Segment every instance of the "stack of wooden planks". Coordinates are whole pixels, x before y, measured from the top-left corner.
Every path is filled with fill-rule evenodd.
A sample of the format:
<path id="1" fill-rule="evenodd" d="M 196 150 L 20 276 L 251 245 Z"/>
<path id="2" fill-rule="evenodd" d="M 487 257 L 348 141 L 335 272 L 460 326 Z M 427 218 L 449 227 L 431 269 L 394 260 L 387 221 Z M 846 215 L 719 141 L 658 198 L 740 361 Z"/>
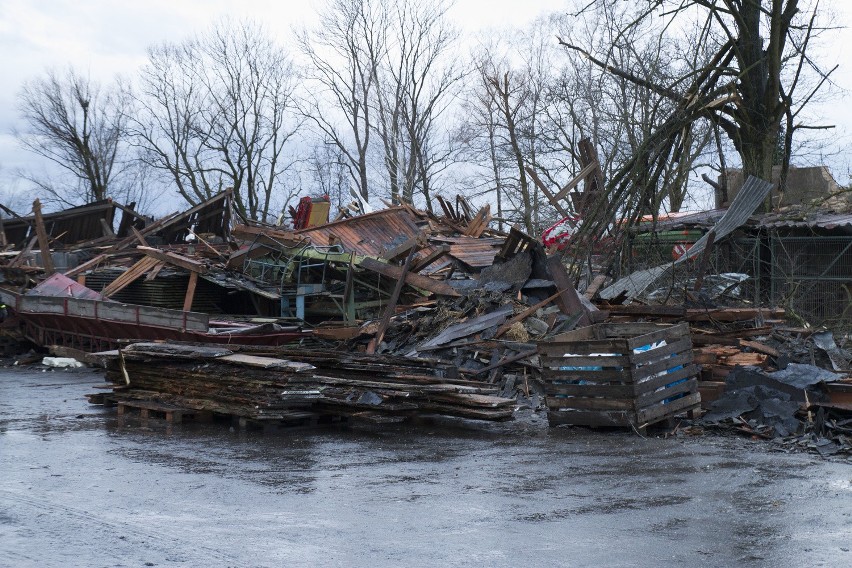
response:
<path id="1" fill-rule="evenodd" d="M 306 350 L 220 346 L 179 343 L 136 343 L 122 350 L 99 354 L 107 361 L 107 379 L 113 386 L 112 392 L 102 397 L 100 402 L 120 403 L 134 401 L 262 421 L 283 421 L 309 412 L 317 416 L 353 416 L 380 422 L 405 418 L 417 413 L 433 413 L 480 420 L 506 420 L 512 418 L 515 400 L 496 396 L 497 388 L 483 383 L 459 379 L 453 366 L 397 357 L 374 358 L 363 354 L 326 350 Z"/>

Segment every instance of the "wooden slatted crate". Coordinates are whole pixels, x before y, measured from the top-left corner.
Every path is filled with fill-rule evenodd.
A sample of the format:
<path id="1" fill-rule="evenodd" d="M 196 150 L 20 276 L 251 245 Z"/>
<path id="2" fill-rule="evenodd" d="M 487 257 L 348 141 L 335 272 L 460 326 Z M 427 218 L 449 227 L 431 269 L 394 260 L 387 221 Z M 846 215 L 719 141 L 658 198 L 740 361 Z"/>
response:
<path id="1" fill-rule="evenodd" d="M 700 406 L 697 379 L 699 368 L 693 364 L 692 344 L 688 325 L 684 323 L 674 325 L 662 324 L 626 323 L 622 324 L 598 324 L 562 334 L 550 341 L 540 342 L 538 348 L 542 364 L 549 423 L 553 426 L 563 424 L 603 427 L 634 427 L 641 430 L 654 423 L 662 421 L 684 412 L 689 412 L 691 417 Z"/>

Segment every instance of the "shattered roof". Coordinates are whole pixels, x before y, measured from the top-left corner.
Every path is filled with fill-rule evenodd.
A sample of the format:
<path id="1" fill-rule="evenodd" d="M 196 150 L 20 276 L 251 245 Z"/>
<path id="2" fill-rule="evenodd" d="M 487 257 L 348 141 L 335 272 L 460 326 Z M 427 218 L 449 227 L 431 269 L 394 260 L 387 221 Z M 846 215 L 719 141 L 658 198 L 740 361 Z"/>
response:
<path id="1" fill-rule="evenodd" d="M 316 246 L 329 246 L 334 239 L 347 251 L 361 255 L 375 257 L 380 256 L 389 249 L 405 240 L 414 237 L 422 230 L 417 223 L 418 219 L 406 208 L 401 206 L 390 208 L 297 231 L 297 235 L 310 238 L 312 244 Z"/>

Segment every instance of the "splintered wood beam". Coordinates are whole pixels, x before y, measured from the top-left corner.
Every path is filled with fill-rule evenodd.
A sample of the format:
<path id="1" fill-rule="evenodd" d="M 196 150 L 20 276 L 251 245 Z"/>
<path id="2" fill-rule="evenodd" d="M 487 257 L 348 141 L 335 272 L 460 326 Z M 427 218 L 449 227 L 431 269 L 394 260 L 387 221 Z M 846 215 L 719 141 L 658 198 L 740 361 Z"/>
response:
<path id="1" fill-rule="evenodd" d="M 150 281 L 155 279 L 158 275 L 160 271 L 167 265 L 163 262 L 159 262 L 155 267 L 151 269 L 146 277 L 146 281 Z M 196 273 L 191 273 L 194 274 Z"/>
<path id="2" fill-rule="evenodd" d="M 598 274 L 592 281 L 583 294 L 586 299 L 591 300 L 595 295 L 606 280 L 608 276 L 605 274 Z"/>
<path id="3" fill-rule="evenodd" d="M 112 255 L 104 254 L 99 254 L 91 259 L 64 273 L 65 276 L 72 279 L 86 271 L 96 266 Z"/>
<path id="4" fill-rule="evenodd" d="M 125 288 L 148 271 L 153 268 L 158 264 L 158 260 L 149 257 L 145 257 L 140 260 L 116 279 L 108 285 L 101 291 L 101 295 L 105 297 L 109 297 L 119 292 Z"/>
<path id="5" fill-rule="evenodd" d="M 387 251 L 381 255 L 382 259 L 392 262 L 406 255 L 412 250 L 416 251 L 424 246 L 426 242 L 427 236 L 424 232 L 420 231 L 417 235 L 408 239 L 401 244 Z"/>
<path id="6" fill-rule="evenodd" d="M 27 254 L 31 251 L 35 244 L 38 240 L 38 236 L 33 236 L 24 248 L 15 256 L 13 260 L 9 262 L 8 267 L 16 267 L 20 266 L 23 262 Z"/>
<path id="7" fill-rule="evenodd" d="M 191 272 L 189 278 L 187 290 L 183 307 L 183 311 L 191 311 L 192 304 L 194 299 L 198 278 L 198 272 Z"/>
<path id="8" fill-rule="evenodd" d="M 412 266 L 411 271 L 414 272 L 420 272 L 424 268 L 431 264 L 441 257 L 449 253 L 450 249 L 450 245 L 444 245 L 439 247 L 433 252 L 424 258 L 419 260 Z"/>
<path id="9" fill-rule="evenodd" d="M 593 173 L 595 169 L 599 167 L 598 161 L 593 161 L 580 170 L 578 175 L 568 182 L 558 193 L 554 195 L 554 200 L 561 200 L 568 196 L 569 192 L 575 188 L 581 182 L 586 179 L 589 175 Z"/>
<path id="10" fill-rule="evenodd" d="M 534 356 L 538 353 L 538 348 L 524 351 L 511 356 L 505 357 L 499 361 L 484 368 L 469 374 L 474 376 L 479 375 L 514 362 Z"/>
<path id="11" fill-rule="evenodd" d="M 41 211 L 41 206 L 40 202 L 37 198 L 33 203 L 33 211 L 35 219 L 37 238 L 42 258 L 45 274 L 52 275 L 55 271 L 50 251 L 48 238 Z"/>
<path id="12" fill-rule="evenodd" d="M 563 314 L 571 316 L 577 313 L 583 313 L 577 325 L 581 327 L 587 326 L 592 324 L 589 308 L 581 300 L 577 291 L 574 287 L 571 278 L 561 260 L 559 256 L 552 256 L 547 259 L 547 267 L 552 279 L 560 293 L 556 300 L 556 302 Z"/>
<path id="13" fill-rule="evenodd" d="M 410 272 L 403 276 L 401 276 L 401 267 L 389 265 L 369 257 L 364 259 L 360 263 L 360 267 L 396 280 L 403 278 L 407 284 L 439 295 L 454 297 L 461 296 L 458 292 L 446 283 L 438 281 L 422 275 Z"/>
<path id="14" fill-rule="evenodd" d="M 396 284 L 384 314 L 381 320 L 375 336 L 369 343 L 366 352 L 373 355 L 381 342 L 393 315 L 404 283 L 405 277 L 408 273 L 414 256 L 416 252 L 416 248 L 412 248 L 409 253 L 402 268 L 401 274 Z"/>
<path id="15" fill-rule="evenodd" d="M 138 246 L 137 250 L 145 254 L 150 257 L 162 262 L 183 268 L 191 272 L 204 274 L 208 271 L 206 266 L 202 263 L 188 257 L 174 253 L 160 250 L 152 247 L 142 246 Z"/>
<path id="16" fill-rule="evenodd" d="M 103 232 L 103 236 L 108 237 L 115 237 L 115 234 L 106 219 L 100 217 L 99 221 Z"/>
<path id="17" fill-rule="evenodd" d="M 474 237 L 479 237 L 487 227 L 491 219 L 490 210 L 490 205 L 487 204 L 481 208 L 470 222 L 465 230 L 463 234 Z"/>
<path id="18" fill-rule="evenodd" d="M 547 188 L 532 168 L 528 166 L 524 168 L 539 189 L 553 206 L 565 217 L 570 216 L 570 213 L 562 207 L 561 203 L 555 197 Z"/>

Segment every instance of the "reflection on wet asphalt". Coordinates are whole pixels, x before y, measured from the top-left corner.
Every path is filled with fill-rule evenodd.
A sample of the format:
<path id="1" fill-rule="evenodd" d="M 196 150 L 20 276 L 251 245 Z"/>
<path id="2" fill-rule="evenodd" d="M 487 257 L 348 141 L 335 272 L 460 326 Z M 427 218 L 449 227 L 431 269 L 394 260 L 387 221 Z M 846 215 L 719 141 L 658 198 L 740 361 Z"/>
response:
<path id="1" fill-rule="evenodd" d="M 847 463 L 825 462 L 812 456 L 773 453 L 766 444 L 727 438 L 642 439 L 632 434 L 549 429 L 541 416 L 516 424 L 483 425 L 435 418 L 395 426 L 305 429 L 268 434 L 235 430 L 223 424 L 169 426 L 157 419 L 143 423 L 88 404 L 83 396 L 103 379 L 96 371 L 0 370 L 0 566 L 591 566 L 852 566 L 852 470 Z"/>

